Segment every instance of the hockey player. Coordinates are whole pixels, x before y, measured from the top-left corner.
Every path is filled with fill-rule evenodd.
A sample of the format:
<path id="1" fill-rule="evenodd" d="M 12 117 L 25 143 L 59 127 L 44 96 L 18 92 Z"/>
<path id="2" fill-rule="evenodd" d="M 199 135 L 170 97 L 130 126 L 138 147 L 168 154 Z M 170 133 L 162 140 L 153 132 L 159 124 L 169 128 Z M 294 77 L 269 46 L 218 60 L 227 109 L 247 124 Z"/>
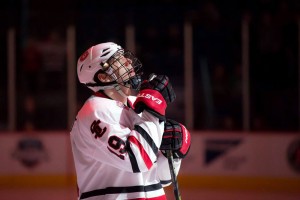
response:
<path id="1" fill-rule="evenodd" d="M 190 146 L 190 134 L 184 126 L 175 121 L 166 119 L 165 112 L 167 105 L 175 100 L 175 94 L 167 76 L 161 75 L 155 76 L 141 83 L 142 63 L 129 51 L 125 50 L 115 43 L 108 42 L 92 46 L 79 57 L 77 65 L 77 72 L 79 81 L 93 91 L 93 95 L 86 101 L 78 113 L 70 134 L 78 187 L 78 199 L 98 200 L 102 199 L 111 200 L 165 200 L 166 198 L 163 188 L 171 183 L 170 172 L 164 150 L 173 150 L 175 171 L 178 174 L 182 158 L 187 154 Z M 138 90 L 137 96 L 131 96 L 132 89 Z"/>

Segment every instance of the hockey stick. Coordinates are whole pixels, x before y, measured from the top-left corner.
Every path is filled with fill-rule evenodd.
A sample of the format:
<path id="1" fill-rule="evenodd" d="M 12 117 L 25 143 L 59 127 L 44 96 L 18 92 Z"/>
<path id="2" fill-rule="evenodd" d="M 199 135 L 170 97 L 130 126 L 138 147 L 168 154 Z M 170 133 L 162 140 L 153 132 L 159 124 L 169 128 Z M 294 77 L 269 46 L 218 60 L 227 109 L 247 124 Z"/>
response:
<path id="1" fill-rule="evenodd" d="M 171 150 L 168 150 L 166 151 L 167 155 L 168 161 L 171 177 L 171 178 L 173 185 L 174 192 L 175 198 L 177 200 L 181 200 L 181 194 L 180 196 L 179 188 L 176 176 L 174 169 L 173 162 L 173 155 Z"/>

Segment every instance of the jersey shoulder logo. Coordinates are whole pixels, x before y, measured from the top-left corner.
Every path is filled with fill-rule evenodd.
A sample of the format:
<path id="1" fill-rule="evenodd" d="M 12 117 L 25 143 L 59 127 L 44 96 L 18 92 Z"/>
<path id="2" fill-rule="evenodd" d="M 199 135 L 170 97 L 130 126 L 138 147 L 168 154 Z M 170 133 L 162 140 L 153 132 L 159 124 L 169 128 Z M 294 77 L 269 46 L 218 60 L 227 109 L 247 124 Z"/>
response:
<path id="1" fill-rule="evenodd" d="M 99 120 L 94 120 L 90 127 L 91 133 L 94 134 L 95 139 L 100 138 L 103 136 L 107 129 L 105 126 L 103 129 L 102 129 L 99 124 L 102 122 Z"/>

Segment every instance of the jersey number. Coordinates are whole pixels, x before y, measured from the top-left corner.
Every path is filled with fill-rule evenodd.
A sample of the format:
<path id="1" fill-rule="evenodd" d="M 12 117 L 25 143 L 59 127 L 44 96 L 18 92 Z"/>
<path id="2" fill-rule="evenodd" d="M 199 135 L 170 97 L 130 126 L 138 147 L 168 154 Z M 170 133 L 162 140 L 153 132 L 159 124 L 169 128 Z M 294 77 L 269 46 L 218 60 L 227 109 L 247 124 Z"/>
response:
<path id="1" fill-rule="evenodd" d="M 125 142 L 121 139 L 118 137 L 114 135 L 115 136 L 111 136 L 108 141 L 109 146 L 107 147 L 109 151 L 123 160 L 125 159 L 124 155 L 121 154 L 124 154 L 126 152 L 125 147 Z M 102 137 L 107 130 L 106 126 L 102 129 L 99 124 L 102 122 L 99 120 L 94 120 L 94 121 L 91 125 L 90 129 L 92 134 L 94 134 L 95 139 L 100 138 Z"/>
<path id="2" fill-rule="evenodd" d="M 125 142 L 120 138 L 114 135 L 115 136 L 111 136 L 108 141 L 109 146 L 107 147 L 109 151 L 117 156 L 123 160 L 125 159 L 124 155 L 121 154 L 124 154 L 126 152 L 125 147 Z"/>

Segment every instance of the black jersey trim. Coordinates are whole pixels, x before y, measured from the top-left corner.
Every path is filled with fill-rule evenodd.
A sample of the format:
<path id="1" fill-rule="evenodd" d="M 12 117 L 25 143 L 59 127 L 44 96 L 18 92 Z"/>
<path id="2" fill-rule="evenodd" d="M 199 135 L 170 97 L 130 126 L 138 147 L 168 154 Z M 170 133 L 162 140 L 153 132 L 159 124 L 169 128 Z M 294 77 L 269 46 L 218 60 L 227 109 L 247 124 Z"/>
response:
<path id="1" fill-rule="evenodd" d="M 154 142 L 147 132 L 141 127 L 139 125 L 135 125 L 134 131 L 135 130 L 144 138 L 151 148 L 156 155 L 158 153 L 158 149 Z M 135 173 L 139 173 L 140 171 L 137 160 L 135 156 L 130 147 L 130 143 L 128 139 L 126 142 L 126 149 L 128 153 L 132 168 L 133 172 Z"/>
<path id="2" fill-rule="evenodd" d="M 138 125 L 135 125 L 134 131 L 135 130 L 141 134 L 141 135 L 146 141 L 152 149 L 155 154 L 157 155 L 158 151 L 158 148 L 151 137 L 143 128 Z"/>
<path id="3" fill-rule="evenodd" d="M 146 192 L 158 190 L 162 188 L 162 186 L 160 183 L 156 183 L 158 184 L 154 184 L 145 186 L 140 185 L 140 186 L 119 187 L 109 187 L 101 189 L 94 190 L 87 192 L 82 193 L 80 197 L 80 199 L 84 199 L 96 196 L 100 196 L 108 194 L 114 194 L 127 193 L 142 192 Z"/>
<path id="4" fill-rule="evenodd" d="M 126 142 L 126 147 L 127 153 L 128 153 L 132 168 L 133 172 L 136 173 L 140 172 L 136 158 L 130 147 L 130 143 L 128 139 Z"/>
<path id="5" fill-rule="evenodd" d="M 172 180 L 162 180 L 159 182 L 163 185 L 166 185 L 172 182 Z"/>

